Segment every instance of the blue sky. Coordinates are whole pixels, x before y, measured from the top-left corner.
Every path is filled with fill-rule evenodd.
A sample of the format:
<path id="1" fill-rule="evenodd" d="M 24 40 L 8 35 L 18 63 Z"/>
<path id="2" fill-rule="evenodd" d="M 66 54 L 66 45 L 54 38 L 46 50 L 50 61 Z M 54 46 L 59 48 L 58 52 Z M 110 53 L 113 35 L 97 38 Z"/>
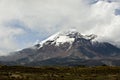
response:
<path id="1" fill-rule="evenodd" d="M 102 41 L 105 40 L 111 40 L 117 43 L 120 42 L 120 34 L 119 36 L 120 25 L 119 20 L 120 22 L 120 1 L 118 0 L 0 0 L 0 48 L 0 55 L 4 55 L 10 52 L 25 48 L 34 45 L 35 42 L 39 40 L 40 41 L 45 39 L 51 35 L 61 30 L 66 30 L 71 28 L 75 28 L 80 32 L 85 34 L 89 34 L 94 33 L 101 37 L 97 38 Z"/>

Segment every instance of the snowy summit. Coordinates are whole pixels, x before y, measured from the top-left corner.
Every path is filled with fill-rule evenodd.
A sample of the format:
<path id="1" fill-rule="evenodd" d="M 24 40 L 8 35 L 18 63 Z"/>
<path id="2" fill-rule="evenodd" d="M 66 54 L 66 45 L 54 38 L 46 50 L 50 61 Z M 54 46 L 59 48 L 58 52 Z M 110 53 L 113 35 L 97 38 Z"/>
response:
<path id="1" fill-rule="evenodd" d="M 70 29 L 70 30 L 58 32 L 59 33 L 54 34 L 48 38 L 44 40 L 39 43 L 41 46 L 39 47 L 41 47 L 45 44 L 47 44 L 47 42 L 51 42 L 51 44 L 56 44 L 54 45 L 59 46 L 61 44 L 67 43 L 71 44 L 76 40 L 74 39 L 83 38 L 89 40 L 91 40 L 97 37 L 97 36 L 93 34 L 89 35 L 80 35 L 82 34 L 77 31 L 78 30 L 72 29 Z"/>

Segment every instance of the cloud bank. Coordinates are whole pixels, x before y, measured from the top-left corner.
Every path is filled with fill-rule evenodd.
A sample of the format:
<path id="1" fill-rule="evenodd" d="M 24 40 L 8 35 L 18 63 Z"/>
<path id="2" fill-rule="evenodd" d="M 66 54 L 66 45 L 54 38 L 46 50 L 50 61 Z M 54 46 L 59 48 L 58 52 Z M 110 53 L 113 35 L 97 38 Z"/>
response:
<path id="1" fill-rule="evenodd" d="M 108 40 L 116 43 L 120 42 L 120 33 L 119 35 L 120 29 L 120 1 L 118 0 L 0 0 L 0 48 L 0 53 L 1 55 L 5 55 L 5 53 L 29 46 L 38 39 L 41 40 L 57 32 L 57 31 L 64 30 L 72 28 L 75 28 L 82 33 L 87 34 L 93 33 L 101 37 L 97 38 L 102 41 L 103 40 Z"/>

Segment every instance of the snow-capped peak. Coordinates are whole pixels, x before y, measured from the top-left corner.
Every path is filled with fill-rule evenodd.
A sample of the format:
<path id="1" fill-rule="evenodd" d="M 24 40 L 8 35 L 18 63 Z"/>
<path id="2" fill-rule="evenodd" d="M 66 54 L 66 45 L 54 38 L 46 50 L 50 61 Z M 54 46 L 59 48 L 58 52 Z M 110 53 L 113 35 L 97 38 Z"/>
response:
<path id="1" fill-rule="evenodd" d="M 89 40 L 91 40 L 97 37 L 96 36 L 96 35 L 91 34 L 93 35 L 81 35 L 78 31 L 74 29 L 71 29 L 67 31 L 62 31 L 55 34 L 44 40 L 39 43 L 41 48 L 45 43 L 46 45 L 48 41 L 49 42 L 52 44 L 56 44 L 54 45 L 59 46 L 61 44 L 67 43 L 71 44 L 76 40 L 74 39 L 83 38 Z"/>
<path id="2" fill-rule="evenodd" d="M 92 40 L 96 38 L 97 36 L 98 35 L 91 34 L 90 35 L 86 35 L 82 38 L 84 38 L 88 40 Z"/>

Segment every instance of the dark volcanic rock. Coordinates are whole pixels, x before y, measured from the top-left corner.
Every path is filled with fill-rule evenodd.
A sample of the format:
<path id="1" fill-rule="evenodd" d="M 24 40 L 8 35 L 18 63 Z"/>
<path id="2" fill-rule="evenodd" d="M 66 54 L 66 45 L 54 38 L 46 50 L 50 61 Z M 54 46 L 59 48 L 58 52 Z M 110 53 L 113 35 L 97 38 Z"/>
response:
<path id="1" fill-rule="evenodd" d="M 24 49 L 23 50 L 12 53 L 12 55 L 1 57 L 0 58 L 1 64 L 16 65 L 29 65 L 33 66 L 44 65 L 62 65 L 67 66 L 84 65 L 92 66 L 95 65 L 105 65 L 103 64 L 110 65 L 120 65 L 119 63 L 120 59 L 120 48 L 117 47 L 107 42 L 103 42 L 93 41 L 94 37 L 95 38 L 97 37 L 94 35 L 82 35 L 78 32 L 74 31 L 67 31 L 69 32 L 60 33 L 56 35 L 53 36 L 53 37 L 46 40 L 32 47 Z"/>

